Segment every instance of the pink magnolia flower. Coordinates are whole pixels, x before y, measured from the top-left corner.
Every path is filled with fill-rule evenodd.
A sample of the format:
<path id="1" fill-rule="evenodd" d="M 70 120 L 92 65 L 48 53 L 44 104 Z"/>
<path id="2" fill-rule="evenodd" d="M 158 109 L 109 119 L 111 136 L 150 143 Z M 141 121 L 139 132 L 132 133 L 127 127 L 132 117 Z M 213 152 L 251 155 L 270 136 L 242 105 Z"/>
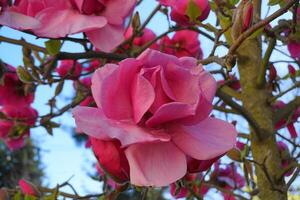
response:
<path id="1" fill-rule="evenodd" d="M 237 171 L 237 167 L 233 164 L 229 164 L 224 167 L 226 168 L 222 168 L 220 165 L 220 163 L 216 163 L 215 166 L 213 173 L 211 175 L 210 180 L 212 181 L 220 187 L 225 188 L 223 189 L 229 190 L 240 189 L 245 186 L 245 180 L 243 176 Z M 233 200 L 236 198 L 235 197 L 227 193 L 223 193 L 224 200 Z"/>
<path id="2" fill-rule="evenodd" d="M 208 0 L 159 0 L 159 2 L 163 5 L 172 7 L 171 8 L 171 19 L 180 25 L 186 26 L 187 25 L 195 24 L 196 22 L 205 20 L 208 16 L 210 11 L 210 6 Z M 190 11 L 193 10 L 192 14 Z"/>
<path id="3" fill-rule="evenodd" d="M 300 42 L 293 40 L 289 40 L 288 45 L 287 43 L 288 50 L 291 56 L 292 57 L 296 59 L 299 59 L 300 57 Z"/>
<path id="4" fill-rule="evenodd" d="M 193 174 L 188 174 L 183 178 L 186 184 L 191 184 L 194 192 L 199 195 L 202 196 L 204 196 L 208 191 L 210 189 L 203 185 L 198 186 L 196 182 L 197 180 L 202 178 L 202 176 L 200 173 L 199 175 Z M 171 195 L 177 199 L 186 197 L 189 195 L 189 191 L 187 187 L 185 186 L 180 187 L 179 191 L 176 187 L 176 183 L 172 183 L 170 186 L 170 191 Z"/>
<path id="5" fill-rule="evenodd" d="M 124 153 L 129 165 L 129 177 L 132 184 L 140 186 L 165 186 L 183 177 L 187 172 L 187 156 L 199 160 L 210 160 L 223 154 L 233 147 L 235 143 L 237 132 L 231 124 L 218 119 L 209 117 L 212 107 L 212 102 L 216 89 L 216 82 L 212 76 L 203 69 L 202 65 L 197 65 L 197 60 L 190 57 L 179 58 L 154 50 L 148 49 L 137 58 L 125 59 L 118 64 L 107 64 L 95 72 L 92 78 L 92 93 L 98 108 L 86 107 L 76 107 L 73 112 L 78 131 L 83 132 L 101 141 L 118 141 L 121 149 Z M 96 142 L 92 147 L 97 148 Z M 110 168 L 110 163 L 105 168 Z M 98 153 L 102 153 L 100 147 Z"/>
<path id="6" fill-rule="evenodd" d="M 77 78 L 80 76 L 82 69 L 82 68 L 81 64 L 73 60 L 62 60 L 60 64 L 56 70 L 56 71 L 59 75 L 60 76 L 64 78 L 76 79 Z"/>
<path id="7" fill-rule="evenodd" d="M 189 56 L 201 59 L 203 58 L 203 53 L 200 46 L 200 42 L 198 38 L 198 33 L 188 30 L 184 30 L 180 31 L 177 31 L 171 39 L 167 36 L 166 36 L 161 40 L 159 44 L 162 51 L 162 52 L 174 55 L 178 57 Z"/>
<path id="8" fill-rule="evenodd" d="M 29 182 L 24 179 L 20 179 L 19 181 L 19 185 L 21 189 L 23 194 L 33 196 L 38 196 L 39 193 L 37 189 L 33 184 Z"/>
<path id="9" fill-rule="evenodd" d="M 291 119 L 287 120 L 288 119 L 282 119 L 278 121 L 275 125 L 276 130 L 278 130 L 285 127 L 286 126 L 292 138 L 296 138 L 298 135 L 296 130 L 294 126 L 294 124 L 300 116 L 300 107 L 294 111 L 292 115 Z M 287 105 L 282 101 L 277 101 L 274 105 L 273 107 L 274 111 L 279 110 L 285 107 Z"/>
<path id="10" fill-rule="evenodd" d="M 29 105 L 33 102 L 34 98 L 33 93 L 25 94 L 25 84 L 19 80 L 18 76 L 17 76 L 15 68 L 8 65 L 6 65 L 7 67 L 7 72 L 5 72 L 3 79 L 3 84 L 0 84 L 0 105 L 5 105 L 22 106 Z"/>
<path id="11" fill-rule="evenodd" d="M 280 141 L 278 143 L 277 141 L 277 146 L 279 150 L 281 160 L 281 164 L 282 168 L 287 168 L 293 161 L 290 154 L 288 147 L 284 142 Z M 289 170 L 289 171 L 285 173 L 285 176 L 289 176 L 293 173 L 294 169 L 293 169 Z"/>
<path id="12" fill-rule="evenodd" d="M 29 134 L 29 127 L 34 125 L 37 117 L 37 111 L 29 106 L 23 107 L 17 106 L 19 107 L 13 106 L 5 106 L 0 109 L 0 110 L 6 117 L 5 119 L 1 119 L 0 122 L 0 138 L 4 140 L 8 147 L 12 150 L 13 150 L 21 148 L 24 144 L 24 140 Z"/>
<path id="13" fill-rule="evenodd" d="M 133 45 L 140 47 L 144 46 L 146 44 L 156 38 L 156 36 L 154 32 L 151 29 L 145 28 L 141 34 L 133 39 Z M 125 39 L 129 39 L 133 34 L 133 28 L 131 27 L 129 27 L 125 33 Z M 149 48 L 154 49 L 158 49 L 158 45 L 157 43 L 153 43 Z"/>
<path id="14" fill-rule="evenodd" d="M 96 48 L 105 51 L 110 51 L 122 42 L 123 38 L 124 27 L 123 27 L 125 18 L 130 14 L 135 4 L 136 0 L 54 0 L 23 0 L 21 1 L 15 1 L 14 5 L 10 7 L 5 7 L 4 10 L 0 16 L 0 24 L 8 26 L 16 29 L 33 31 L 37 36 L 44 37 L 55 38 L 64 37 L 70 34 L 84 32 Z"/>

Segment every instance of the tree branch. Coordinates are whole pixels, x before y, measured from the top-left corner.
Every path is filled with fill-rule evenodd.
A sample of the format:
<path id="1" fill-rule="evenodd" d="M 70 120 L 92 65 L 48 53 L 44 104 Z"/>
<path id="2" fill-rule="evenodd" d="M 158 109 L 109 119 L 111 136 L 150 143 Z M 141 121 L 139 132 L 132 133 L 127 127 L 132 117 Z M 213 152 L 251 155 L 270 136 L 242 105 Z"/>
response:
<path id="1" fill-rule="evenodd" d="M 276 123 L 280 120 L 284 118 L 286 118 L 292 114 L 294 110 L 295 111 L 299 106 L 300 108 L 300 96 L 297 96 L 296 98 L 287 104 L 286 105 L 284 108 L 280 109 L 274 113 L 274 122 Z"/>
<path id="2" fill-rule="evenodd" d="M 227 94 L 220 88 L 219 88 L 216 93 L 217 96 L 223 100 L 226 104 L 230 106 L 241 114 L 249 123 L 253 128 L 257 134 L 256 134 L 259 139 L 260 139 L 260 134 L 259 134 L 261 131 L 259 126 L 255 120 L 253 118 L 250 113 L 241 106 L 232 100 L 232 98 Z"/>

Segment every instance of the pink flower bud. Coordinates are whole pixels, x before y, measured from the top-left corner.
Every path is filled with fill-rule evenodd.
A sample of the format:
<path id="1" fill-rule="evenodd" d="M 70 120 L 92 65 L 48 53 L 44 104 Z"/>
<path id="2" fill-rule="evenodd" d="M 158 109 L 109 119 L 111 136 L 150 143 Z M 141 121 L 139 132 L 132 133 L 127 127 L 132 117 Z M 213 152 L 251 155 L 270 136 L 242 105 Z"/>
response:
<path id="1" fill-rule="evenodd" d="M 270 81 L 274 81 L 276 79 L 277 75 L 277 71 L 275 67 L 273 66 L 275 65 L 270 65 L 269 78 Z"/>
<path id="2" fill-rule="evenodd" d="M 19 185 L 23 193 L 23 194 L 33 196 L 38 196 L 38 192 L 39 193 L 37 189 L 33 184 L 29 182 L 24 179 L 20 179 L 19 181 Z"/>
<path id="3" fill-rule="evenodd" d="M 251 25 L 253 16 L 253 6 L 252 1 L 248 1 L 245 5 L 243 9 L 243 25 L 242 32 L 243 32 L 248 29 Z"/>
<path id="4" fill-rule="evenodd" d="M 296 72 L 295 68 L 291 65 L 289 63 L 288 68 L 288 70 L 291 76 L 294 77 L 296 76 Z"/>

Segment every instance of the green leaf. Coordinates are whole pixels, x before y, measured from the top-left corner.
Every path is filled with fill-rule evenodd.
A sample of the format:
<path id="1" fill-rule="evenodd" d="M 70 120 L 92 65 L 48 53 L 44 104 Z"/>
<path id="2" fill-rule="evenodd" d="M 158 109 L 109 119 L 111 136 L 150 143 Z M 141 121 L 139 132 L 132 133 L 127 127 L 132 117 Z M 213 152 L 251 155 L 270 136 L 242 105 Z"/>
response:
<path id="1" fill-rule="evenodd" d="M 25 195 L 25 196 L 24 200 L 37 200 L 37 198 L 33 196 L 29 195 Z"/>
<path id="2" fill-rule="evenodd" d="M 58 96 L 62 91 L 64 84 L 64 80 L 63 80 L 61 81 L 60 81 L 56 87 L 55 92 L 55 96 Z"/>
<path id="3" fill-rule="evenodd" d="M 22 196 L 21 192 L 20 191 L 18 192 L 14 195 L 12 200 L 21 200 Z"/>
<path id="4" fill-rule="evenodd" d="M 187 7 L 186 14 L 190 19 L 190 21 L 194 22 L 198 20 L 196 19 L 201 15 L 201 11 L 197 5 L 193 0 L 190 0 Z"/>
<path id="5" fill-rule="evenodd" d="M 210 1 L 212 2 L 209 2 L 211 10 L 214 11 L 218 10 L 217 9 L 217 6 L 215 2 L 214 1 Z"/>
<path id="6" fill-rule="evenodd" d="M 25 83 L 32 83 L 34 80 L 31 75 L 27 70 L 20 66 L 18 67 L 17 68 L 17 74 L 20 80 Z"/>
<path id="7" fill-rule="evenodd" d="M 269 6 L 273 6 L 279 4 L 281 4 L 283 0 L 269 0 L 268 4 Z"/>
<path id="8" fill-rule="evenodd" d="M 49 40 L 45 42 L 46 49 L 47 51 L 50 55 L 54 55 L 58 54 L 62 45 L 60 40 Z"/>
<path id="9" fill-rule="evenodd" d="M 233 6 L 235 5 L 240 1 L 238 0 L 229 0 L 229 4 Z"/>

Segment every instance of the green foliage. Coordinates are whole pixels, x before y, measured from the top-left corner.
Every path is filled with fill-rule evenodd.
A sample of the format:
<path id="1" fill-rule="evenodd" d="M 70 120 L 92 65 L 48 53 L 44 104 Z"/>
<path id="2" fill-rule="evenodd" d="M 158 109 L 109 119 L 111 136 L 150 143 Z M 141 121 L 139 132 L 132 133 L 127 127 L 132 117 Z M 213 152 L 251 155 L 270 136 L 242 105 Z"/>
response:
<path id="1" fill-rule="evenodd" d="M 228 0 L 228 3 L 233 6 L 237 4 L 239 1 L 240 0 Z"/>
<path id="2" fill-rule="evenodd" d="M 269 0 L 268 5 L 271 6 L 279 5 L 282 6 L 286 3 L 285 0 Z"/>
<path id="3" fill-rule="evenodd" d="M 62 45 L 60 40 L 49 40 L 45 42 L 45 46 L 47 51 L 50 55 L 54 55 L 58 54 L 60 50 Z"/>
<path id="4" fill-rule="evenodd" d="M 34 80 L 29 72 L 24 68 L 20 66 L 18 67 L 17 68 L 17 74 L 20 80 L 25 83 L 30 83 L 34 81 Z"/>
<path id="5" fill-rule="evenodd" d="M 12 200 L 21 200 L 22 199 L 22 195 L 20 191 L 18 192 L 14 195 Z"/>

